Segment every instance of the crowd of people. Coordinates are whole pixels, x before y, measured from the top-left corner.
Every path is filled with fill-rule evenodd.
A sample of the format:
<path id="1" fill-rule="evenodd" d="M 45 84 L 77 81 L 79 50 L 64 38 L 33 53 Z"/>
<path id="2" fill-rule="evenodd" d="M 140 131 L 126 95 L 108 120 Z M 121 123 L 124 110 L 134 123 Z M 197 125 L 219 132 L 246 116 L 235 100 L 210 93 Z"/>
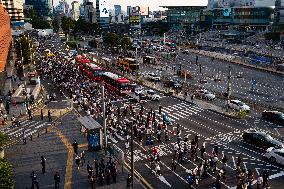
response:
<path id="1" fill-rule="evenodd" d="M 115 140 L 120 136 L 126 137 L 125 144 L 125 152 L 129 152 L 131 136 L 131 132 L 136 140 L 141 145 L 148 147 L 148 158 L 151 169 L 157 176 L 161 175 L 161 158 L 155 144 L 171 141 L 175 143 L 172 147 L 172 158 L 170 166 L 172 171 L 176 171 L 179 164 L 183 164 L 186 160 L 199 163 L 195 169 L 189 171 L 187 180 L 190 189 L 194 185 L 198 186 L 201 181 L 208 177 L 213 176 L 217 179 L 213 184 L 214 188 L 218 189 L 222 188 L 222 180 L 226 180 L 227 164 L 229 158 L 224 154 L 219 161 L 220 154 L 217 143 L 210 152 L 206 148 L 205 143 L 200 143 L 198 134 L 190 140 L 190 136 L 184 133 L 182 127 L 178 124 L 173 122 L 165 115 L 161 111 L 162 107 L 160 107 L 158 112 L 151 109 L 148 113 L 141 104 L 138 109 L 131 104 L 114 105 L 110 102 L 117 99 L 116 95 L 111 95 L 106 97 L 107 132 L 110 139 Z M 40 76 L 51 82 L 48 84 L 58 91 L 61 96 L 65 95 L 70 99 L 77 103 L 81 113 L 98 118 L 101 114 L 101 92 L 100 85 L 90 80 L 86 75 L 82 74 L 74 62 L 64 58 L 59 53 L 53 52 L 57 56 L 51 57 L 43 57 L 39 58 L 40 64 L 38 64 L 38 69 L 45 74 Z M 93 188 L 97 180 L 100 185 L 108 184 L 116 182 L 117 170 L 115 161 L 111 158 L 107 162 L 103 159 L 94 161 L 94 167 L 89 161 L 86 166 L 89 178 Z M 252 188 L 253 182 L 255 178 L 253 171 L 242 169 L 241 164 L 242 160 L 240 156 L 237 161 L 236 178 L 237 189 Z M 75 157 L 74 160 L 79 170 L 85 163 L 84 152 L 78 154 L 78 145 L 75 140 L 73 144 Z M 268 173 L 266 170 L 262 177 L 257 182 L 257 187 L 268 187 Z M 56 98 L 56 94 L 50 94 L 47 100 L 51 98 Z M 127 185 L 130 186 L 130 180 L 129 176 L 127 180 Z M 38 52 L 44 51 L 44 46 Z M 222 162 L 220 166 L 218 162 Z"/>

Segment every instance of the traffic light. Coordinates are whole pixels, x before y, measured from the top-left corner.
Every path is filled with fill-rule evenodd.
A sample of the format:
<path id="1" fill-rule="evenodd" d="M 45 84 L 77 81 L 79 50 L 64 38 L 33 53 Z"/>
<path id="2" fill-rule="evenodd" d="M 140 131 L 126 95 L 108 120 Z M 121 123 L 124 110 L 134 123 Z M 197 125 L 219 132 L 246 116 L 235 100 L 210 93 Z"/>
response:
<path id="1" fill-rule="evenodd" d="M 162 110 L 162 106 L 160 104 L 159 106 L 159 114 L 161 114 Z"/>

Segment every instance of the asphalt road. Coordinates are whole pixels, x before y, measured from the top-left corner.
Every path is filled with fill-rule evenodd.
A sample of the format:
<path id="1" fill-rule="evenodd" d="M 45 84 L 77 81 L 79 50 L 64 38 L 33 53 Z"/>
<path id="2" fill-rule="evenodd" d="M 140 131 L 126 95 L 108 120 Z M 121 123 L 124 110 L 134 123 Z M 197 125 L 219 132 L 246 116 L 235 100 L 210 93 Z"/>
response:
<path id="1" fill-rule="evenodd" d="M 148 101 L 143 105 L 145 109 L 144 114 L 152 108 L 154 111 L 158 111 L 159 104 L 163 106 L 162 112 L 173 120 L 181 125 L 182 138 L 186 134 L 190 135 L 190 141 L 197 133 L 199 137 L 199 145 L 205 142 L 207 154 L 210 154 L 214 145 L 217 144 L 219 148 L 218 157 L 220 161 L 224 152 L 229 158 L 228 164 L 226 168 L 227 174 L 227 180 L 222 179 L 222 184 L 224 188 L 230 188 L 236 186 L 236 160 L 239 155 L 243 160 L 241 167 L 246 170 L 251 169 L 257 177 L 262 171 L 268 169 L 271 176 L 270 183 L 271 188 L 284 186 L 283 178 L 284 174 L 284 167 L 277 164 L 273 164 L 263 157 L 265 150 L 243 142 L 241 136 L 244 130 L 253 128 L 267 132 L 272 136 L 282 141 L 284 140 L 283 135 L 279 134 L 284 130 L 276 130 L 277 125 L 269 124 L 256 117 L 251 117 L 247 119 L 241 120 L 226 117 L 218 113 L 203 109 L 194 104 L 171 97 L 164 97 L 158 102 Z M 176 140 L 176 136 L 173 135 L 171 140 L 166 142 L 164 140 L 158 143 L 155 139 L 156 134 L 153 134 L 155 140 L 154 145 L 158 147 L 158 151 L 161 161 L 161 176 L 157 176 L 150 168 L 149 162 L 147 159 L 148 152 L 144 142 L 140 143 L 135 139 L 134 145 L 135 163 L 135 169 L 155 188 L 187 188 L 187 183 L 186 179 L 188 175 L 187 171 L 195 168 L 201 161 L 199 151 L 197 161 L 192 161 L 188 155 L 186 155 L 182 164 L 178 164 L 176 172 L 171 171 L 171 160 L 173 156 L 173 144 Z M 232 73 L 244 72 L 244 79 L 232 79 L 233 95 L 243 95 L 247 98 L 251 98 L 257 102 L 265 99 L 259 95 L 253 95 L 249 93 L 250 82 L 251 78 L 257 80 L 257 88 L 259 93 L 268 95 L 267 103 L 270 101 L 276 105 L 283 104 L 283 98 L 277 97 L 277 93 L 283 91 L 283 85 L 279 76 L 250 69 L 235 65 L 232 65 Z M 228 70 L 228 63 L 219 61 L 212 61 L 205 57 L 199 57 L 199 61 L 202 65 L 202 74 L 198 74 L 199 67 L 195 65 L 195 55 L 180 55 L 175 63 L 170 64 L 182 63 L 182 66 L 196 74 L 196 78 L 191 82 L 199 85 L 196 81 L 205 76 L 212 78 L 216 72 L 220 72 L 223 79 L 225 80 Z M 125 137 L 116 133 L 116 138 L 108 137 L 110 141 L 123 149 L 126 155 L 126 161 L 130 162 L 130 154 L 124 149 Z M 204 87 L 214 91 L 224 92 L 226 86 L 226 82 L 217 82 L 208 80 L 208 84 L 205 84 Z M 198 188 L 210 188 L 215 180 L 215 174 L 211 174 L 206 178 L 202 179 Z M 156 69 L 146 66 L 142 68 L 143 72 L 156 71 Z M 140 103 L 133 106 L 137 111 L 140 107 Z M 129 104 L 130 102 L 128 97 L 121 97 Z M 160 117 L 157 112 L 157 119 Z M 162 139 L 165 137 L 162 132 Z M 107 95 L 111 95 L 107 90 Z M 131 119 L 130 115 L 126 118 Z M 222 162 L 219 161 L 219 167 Z"/>
<path id="2" fill-rule="evenodd" d="M 219 148 L 219 168 L 221 165 L 222 154 L 226 154 L 229 158 L 228 165 L 226 166 L 227 176 L 227 180 L 222 180 L 224 188 L 234 187 L 236 184 L 236 160 L 239 155 L 243 160 L 241 167 L 247 170 L 251 169 L 255 174 L 255 176 L 259 176 L 265 169 L 269 170 L 270 175 L 274 175 L 283 177 L 284 173 L 284 167 L 279 165 L 270 163 L 263 155 L 265 150 L 251 145 L 243 141 L 241 136 L 244 130 L 253 129 L 262 130 L 269 133 L 276 138 L 281 138 L 273 128 L 267 128 L 261 125 L 252 124 L 250 120 L 238 120 L 226 117 L 220 114 L 207 110 L 205 110 L 191 103 L 182 101 L 172 97 L 164 97 L 158 102 L 148 102 L 143 105 L 145 109 L 145 113 L 151 109 L 157 112 L 157 120 L 159 116 L 158 111 L 158 105 L 164 106 L 162 111 L 176 123 L 180 123 L 181 127 L 182 138 L 188 133 L 191 141 L 197 133 L 199 137 L 199 146 L 204 142 L 206 146 L 206 151 L 209 155 L 216 143 Z M 187 171 L 192 170 L 201 162 L 200 153 L 198 152 L 198 158 L 195 162 L 191 160 L 189 155 L 185 155 L 185 160 L 183 164 L 178 164 L 176 172 L 171 171 L 171 160 L 173 157 L 173 146 L 177 136 L 173 136 L 172 140 L 168 142 L 163 141 L 164 137 L 162 133 L 162 142 L 157 142 L 156 138 L 153 146 L 157 146 L 161 161 L 161 168 L 162 176 L 156 176 L 150 168 L 149 160 L 147 160 L 149 146 L 145 146 L 145 141 L 139 143 L 136 139 L 134 143 L 135 165 L 136 170 L 155 188 L 185 188 L 187 185 L 186 179 L 188 175 Z M 198 188 L 210 188 L 215 179 L 215 174 L 212 174 L 207 178 L 202 179 Z M 119 136 L 112 140 L 110 140 L 122 149 L 125 149 L 125 136 Z M 270 182 L 272 187 L 278 185 L 283 185 L 284 182 L 274 182 L 272 178 Z M 125 151 L 127 161 L 130 161 L 130 153 Z M 135 108 L 138 113 L 140 106 L 138 103 Z M 129 116 L 129 120 L 134 119 Z M 155 139 L 156 134 L 153 134 Z"/>

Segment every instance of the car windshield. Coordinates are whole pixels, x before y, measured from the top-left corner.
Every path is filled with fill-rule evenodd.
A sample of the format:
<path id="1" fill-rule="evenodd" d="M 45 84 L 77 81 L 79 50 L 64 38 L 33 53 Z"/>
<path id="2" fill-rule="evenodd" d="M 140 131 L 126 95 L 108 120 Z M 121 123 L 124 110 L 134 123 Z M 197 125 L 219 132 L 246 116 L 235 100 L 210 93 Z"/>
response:
<path id="1" fill-rule="evenodd" d="M 153 91 L 148 91 L 148 94 L 153 95 L 156 93 Z"/>
<path id="2" fill-rule="evenodd" d="M 284 114 L 280 112 L 277 112 L 276 114 L 279 118 L 284 119 Z"/>
<path id="3" fill-rule="evenodd" d="M 244 104 L 245 103 L 239 102 L 238 101 L 238 105 L 243 106 Z"/>

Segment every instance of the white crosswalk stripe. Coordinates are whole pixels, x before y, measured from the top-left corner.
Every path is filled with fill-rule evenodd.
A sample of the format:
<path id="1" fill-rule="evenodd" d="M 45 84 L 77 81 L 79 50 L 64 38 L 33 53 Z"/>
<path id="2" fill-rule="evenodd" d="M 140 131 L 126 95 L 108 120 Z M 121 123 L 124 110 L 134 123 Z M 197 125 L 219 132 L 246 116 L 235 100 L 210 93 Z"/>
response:
<path id="1" fill-rule="evenodd" d="M 196 114 L 199 112 L 203 111 L 203 109 L 199 107 L 185 103 L 183 102 L 184 103 L 176 104 L 171 106 L 163 107 L 162 109 L 162 113 L 166 114 L 167 116 L 168 117 L 172 119 L 173 117 L 173 120 L 177 120 L 184 119 L 191 115 Z M 156 112 L 158 112 L 157 110 Z"/>
<path id="2" fill-rule="evenodd" d="M 48 127 L 52 124 L 47 122 L 42 121 L 30 120 L 23 120 L 25 121 L 20 121 L 20 126 L 10 126 L 1 131 L 2 132 L 7 135 L 11 138 L 16 138 L 22 136 L 24 132 L 26 136 L 30 136 L 33 134 L 37 132 L 42 128 Z"/>

